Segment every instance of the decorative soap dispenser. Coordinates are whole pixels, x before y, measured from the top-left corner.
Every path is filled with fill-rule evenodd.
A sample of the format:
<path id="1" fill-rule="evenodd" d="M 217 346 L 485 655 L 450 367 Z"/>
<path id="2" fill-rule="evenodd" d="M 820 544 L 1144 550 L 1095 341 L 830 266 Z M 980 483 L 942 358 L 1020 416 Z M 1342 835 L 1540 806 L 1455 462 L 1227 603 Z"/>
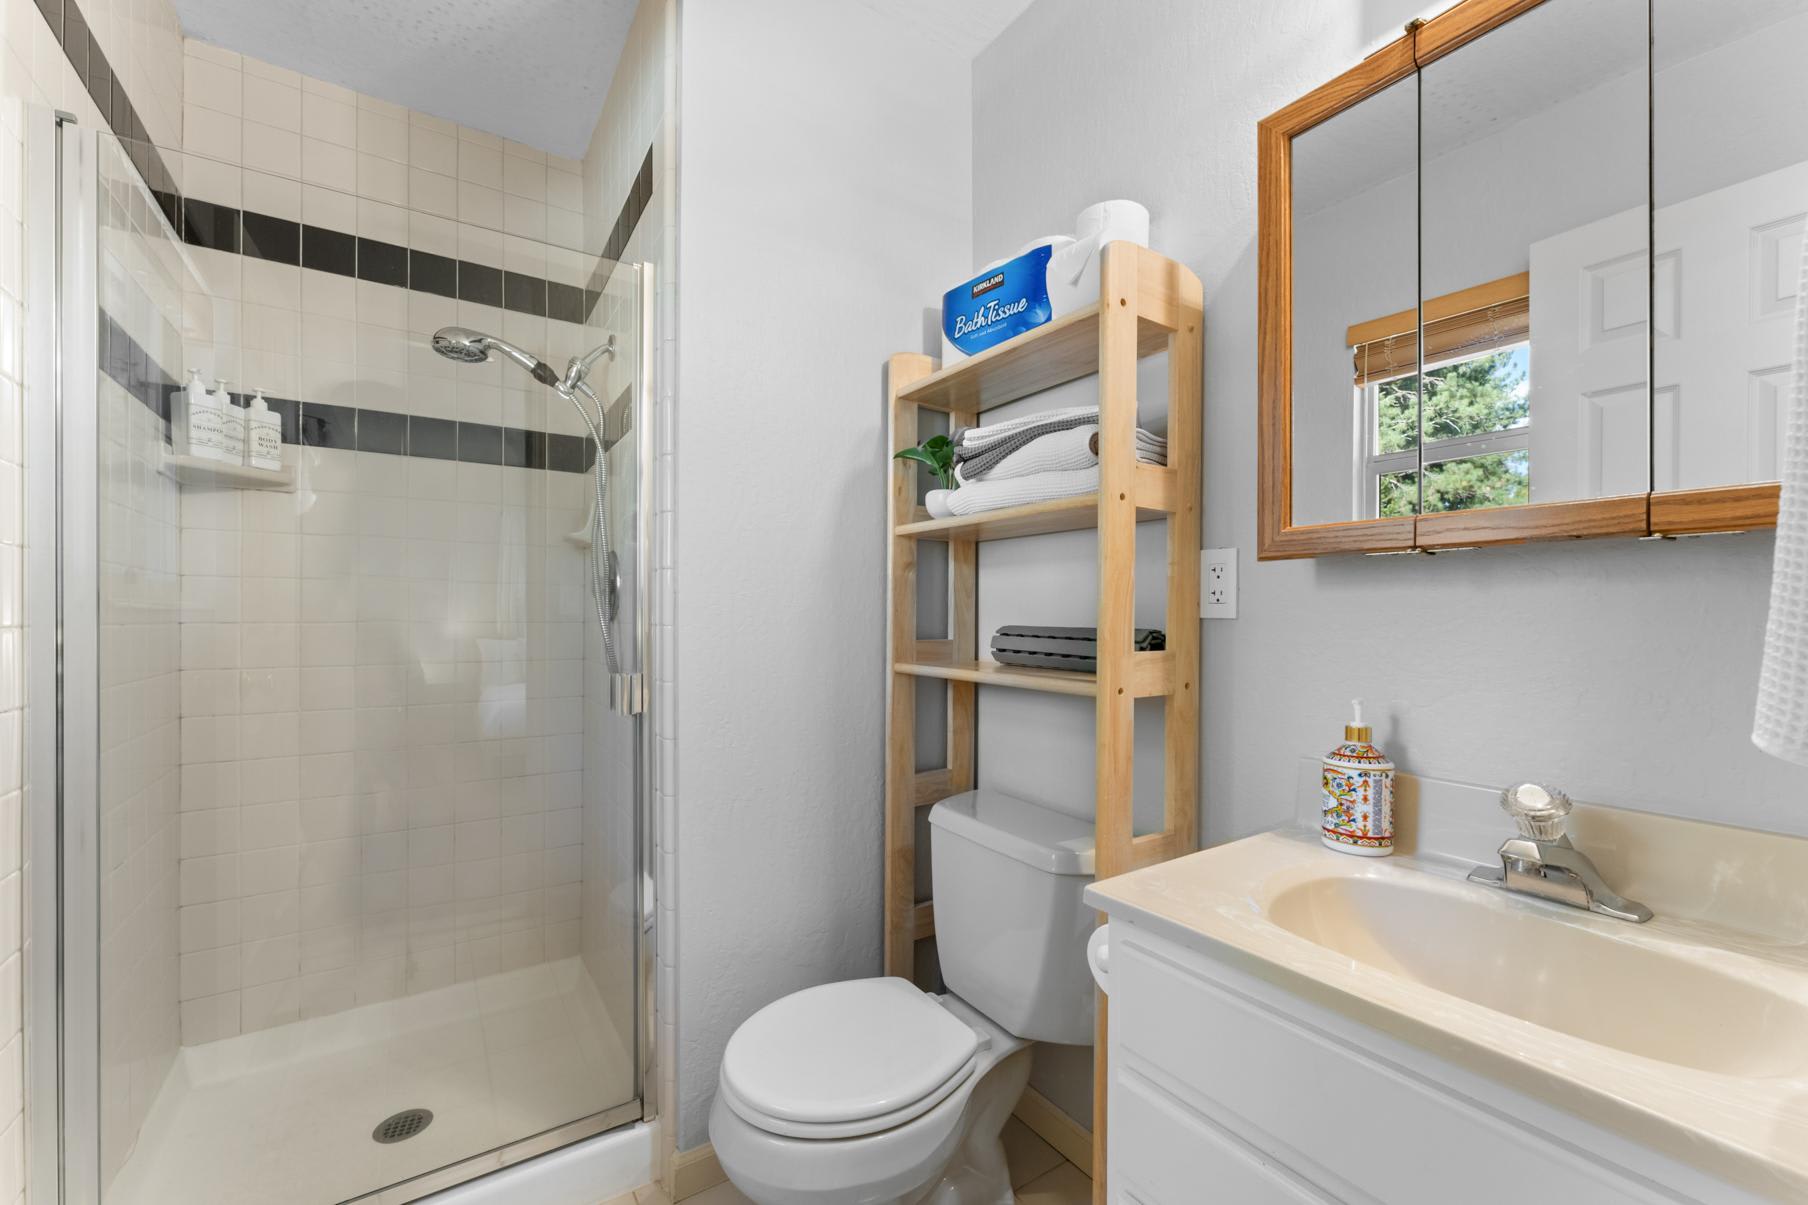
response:
<path id="1" fill-rule="evenodd" d="M 1363 723 L 1360 698 L 1352 701 L 1353 717 L 1344 732 L 1344 740 L 1322 758 L 1322 814 L 1321 837 L 1325 845 L 1342 852 L 1371 857 L 1391 855 L 1393 847 L 1393 795 L 1395 766 L 1372 742 L 1372 729 Z"/>

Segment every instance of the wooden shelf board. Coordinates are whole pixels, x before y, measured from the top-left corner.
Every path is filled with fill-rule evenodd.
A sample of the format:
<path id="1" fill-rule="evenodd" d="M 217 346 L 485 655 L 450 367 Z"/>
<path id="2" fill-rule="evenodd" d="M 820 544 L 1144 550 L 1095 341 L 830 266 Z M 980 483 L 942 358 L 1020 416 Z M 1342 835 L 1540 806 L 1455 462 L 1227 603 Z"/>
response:
<path id="1" fill-rule="evenodd" d="M 902 661 L 895 663 L 894 670 L 902 674 L 1085 697 L 1094 697 L 1097 692 L 1097 676 L 1088 673 L 1009 666 L 992 661 L 948 658 L 936 658 L 916 661 Z"/>
<path id="2" fill-rule="evenodd" d="M 1099 371 L 1099 305 L 1095 303 L 1049 322 L 986 351 L 944 368 L 899 392 L 901 401 L 947 411 L 984 411 Z M 1149 318 L 1138 317 L 1138 355 L 1144 358 L 1167 349 L 1170 330 Z"/>
<path id="3" fill-rule="evenodd" d="M 893 530 L 897 536 L 945 540 L 991 540 L 1097 528 L 1097 493 L 1088 494 L 944 519 L 927 518 L 898 526 Z M 1139 523 L 1161 520 L 1167 517 L 1167 511 L 1152 507 L 1139 507 L 1136 518 Z"/>

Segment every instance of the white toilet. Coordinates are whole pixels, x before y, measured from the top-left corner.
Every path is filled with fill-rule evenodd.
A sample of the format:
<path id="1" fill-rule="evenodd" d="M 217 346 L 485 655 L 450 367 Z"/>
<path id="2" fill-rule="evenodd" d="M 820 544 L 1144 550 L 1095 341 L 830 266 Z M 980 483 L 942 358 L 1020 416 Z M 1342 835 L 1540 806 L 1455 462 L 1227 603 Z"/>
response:
<path id="1" fill-rule="evenodd" d="M 733 1184 L 759 1205 L 1010 1205 L 1013 1199 L 999 1135 L 1029 1077 L 1031 1040 L 1086 1046 L 1093 1042 L 1094 990 L 1084 948 L 1097 920 L 1080 898 L 1093 873 L 1093 825 L 999 793 L 982 789 L 940 802 L 930 812 L 936 944 L 948 995 L 932 997 L 901 978 L 867 979 L 812 987 L 771 1003 L 741 1024 L 726 1048 L 709 1130 L 715 1153 Z"/>

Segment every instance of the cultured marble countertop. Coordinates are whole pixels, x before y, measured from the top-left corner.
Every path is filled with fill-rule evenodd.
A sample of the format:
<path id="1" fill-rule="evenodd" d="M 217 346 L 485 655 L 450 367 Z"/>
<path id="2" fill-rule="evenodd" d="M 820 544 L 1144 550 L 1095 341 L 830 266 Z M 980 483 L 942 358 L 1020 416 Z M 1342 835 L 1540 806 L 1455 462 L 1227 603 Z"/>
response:
<path id="1" fill-rule="evenodd" d="M 1717 859 L 1701 857 L 1714 826 L 1664 820 L 1616 831 L 1623 813 L 1600 808 L 1590 820 L 1611 864 L 1614 850 L 1671 851 L 1684 866 L 1683 852 L 1693 845 L 1696 866 L 1719 877 L 1713 891 L 1686 882 L 1670 897 L 1647 880 L 1643 896 L 1608 874 L 1608 882 L 1657 909 L 1655 920 L 1639 925 L 1522 898 L 1463 880 L 1473 863 L 1432 854 L 1362 859 L 1326 849 L 1311 828 L 1269 832 L 1097 883 L 1085 893 L 1089 904 L 1436 1055 L 1764 1197 L 1808 1202 L 1808 1026 L 1795 1025 L 1796 1009 L 1808 1010 L 1808 948 L 1795 933 L 1754 931 L 1724 922 L 1766 915 L 1753 901 L 1799 899 L 1808 889 L 1802 870 L 1808 842 L 1741 833 L 1727 843 L 1746 852 Z M 1719 1071 L 1661 1061 L 1540 1025 L 1428 986 L 1391 961 L 1383 939 L 1359 961 L 1284 928 L 1270 917 L 1269 905 L 1292 887 L 1327 877 L 1371 878 L 1425 893 L 1426 907 L 1503 909 L 1502 925 L 1549 924 L 1580 927 L 1610 941 L 1631 944 L 1627 958 L 1596 959 L 1603 1009 L 1638 1010 L 1647 993 L 1667 991 L 1662 964 L 1640 954 L 1641 949 L 1775 994 L 1776 1034 L 1752 1054 L 1700 1056 Z M 1672 1034 L 1684 1047 L 1715 1043 L 1723 1021 L 1709 1010 L 1699 1017 L 1700 1032 L 1678 1025 Z M 1498 964 L 1477 974 L 1512 974 L 1493 951 L 1478 949 L 1475 957 Z M 1601 968 L 1625 962 L 1631 982 L 1617 982 Z"/>

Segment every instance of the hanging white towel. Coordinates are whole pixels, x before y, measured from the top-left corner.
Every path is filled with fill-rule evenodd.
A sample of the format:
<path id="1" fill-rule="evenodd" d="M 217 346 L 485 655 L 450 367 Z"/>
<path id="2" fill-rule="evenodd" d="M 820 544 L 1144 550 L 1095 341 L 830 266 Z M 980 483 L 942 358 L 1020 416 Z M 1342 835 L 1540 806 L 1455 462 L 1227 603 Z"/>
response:
<path id="1" fill-rule="evenodd" d="M 1753 739 L 1758 748 L 1780 758 L 1808 766 L 1808 245 L 1805 241 L 1800 284 L 1797 295 L 1794 377 L 1785 445 L 1780 458 L 1782 486 L 1779 518 L 1776 532 L 1771 600 L 1759 685 Z"/>

